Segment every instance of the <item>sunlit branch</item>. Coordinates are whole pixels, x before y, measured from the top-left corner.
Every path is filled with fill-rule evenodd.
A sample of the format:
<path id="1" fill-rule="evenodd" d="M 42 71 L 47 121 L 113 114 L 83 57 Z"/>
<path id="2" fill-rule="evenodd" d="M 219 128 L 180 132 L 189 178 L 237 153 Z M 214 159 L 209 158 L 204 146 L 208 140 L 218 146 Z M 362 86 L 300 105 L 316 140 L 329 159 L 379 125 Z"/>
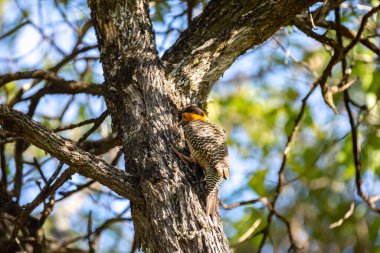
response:
<path id="1" fill-rule="evenodd" d="M 236 243 L 232 244 L 231 244 L 230 248 L 232 248 L 232 249 L 237 247 L 248 240 L 253 238 L 255 234 L 254 233 L 255 231 L 261 223 L 261 219 L 256 219 L 258 220 L 255 220 L 251 227 L 238 239 Z"/>
<path id="2" fill-rule="evenodd" d="M 354 213 L 355 207 L 355 203 L 353 202 L 351 202 L 349 210 L 345 213 L 343 217 L 337 221 L 331 224 L 330 224 L 329 228 L 331 229 L 341 226 L 345 220 L 349 218 Z"/>
<path id="3" fill-rule="evenodd" d="M 0 124 L 8 131 L 13 132 L 20 136 L 26 141 L 31 143 L 49 153 L 71 167 L 75 168 L 78 173 L 84 176 L 95 180 L 108 187 L 120 195 L 138 202 L 142 200 L 131 182 L 132 178 L 128 173 L 108 164 L 103 160 L 89 153 L 84 151 L 68 140 L 65 140 L 43 126 L 21 113 L 10 109 L 4 105 L 0 105 Z"/>

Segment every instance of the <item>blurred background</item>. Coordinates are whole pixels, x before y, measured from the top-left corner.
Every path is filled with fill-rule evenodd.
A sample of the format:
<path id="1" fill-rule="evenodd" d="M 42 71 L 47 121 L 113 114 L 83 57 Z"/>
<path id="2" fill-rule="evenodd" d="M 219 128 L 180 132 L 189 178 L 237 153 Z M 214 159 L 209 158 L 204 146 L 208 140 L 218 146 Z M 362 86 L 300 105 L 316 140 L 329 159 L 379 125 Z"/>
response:
<path id="1" fill-rule="evenodd" d="M 331 57 L 331 48 L 307 36 L 295 26 L 287 26 L 280 30 L 266 42 L 238 58 L 213 88 L 209 96 L 208 111 L 211 119 L 220 123 L 227 132 L 231 167 L 231 178 L 222 185 L 221 200 L 225 205 L 262 198 L 274 198 L 284 150 L 302 106 L 302 100 L 322 74 Z M 380 252 L 380 219 L 356 193 L 355 168 L 352 150 L 351 128 L 342 93 L 333 97 L 339 115 L 325 104 L 318 86 L 309 97 L 298 132 L 293 141 L 284 171 L 284 184 L 275 209 L 289 222 L 293 236 L 304 252 Z M 0 0 L 0 75 L 31 70 L 48 70 L 67 80 L 81 81 L 92 86 L 102 85 L 104 81 L 94 29 L 90 21 L 90 11 L 85 0 Z M 56 246 L 57 251 L 68 248 L 86 251 L 92 247 L 98 252 L 131 252 L 134 235 L 129 203 L 99 184 L 76 174 L 56 192 L 52 209 L 43 226 L 46 239 Z M 124 160 L 111 129 L 111 121 L 109 115 L 97 128 L 92 129 L 94 121 L 106 110 L 104 99 L 93 89 L 62 90 L 51 88 L 46 80 L 26 79 L 3 84 L 0 88 L 0 102 L 25 113 L 66 138 L 77 141 L 86 133 L 90 133 L 83 143 L 84 147 L 123 169 Z M 346 57 L 352 77 L 359 77 L 349 90 L 351 109 L 357 126 L 362 172 L 362 189 L 375 205 L 380 191 L 380 78 L 378 53 L 359 42 Z M 59 166 L 59 162 L 34 146 L 23 146 L 20 158 L 16 137 L 2 134 L 0 142 L 2 165 L 2 191 L 13 192 L 21 205 L 31 202 Z M 172 45 L 191 19 L 201 13 L 208 1 L 157 0 L 149 2 L 158 50 L 160 56 Z M 225 230 L 236 252 L 256 252 L 263 236 L 253 236 L 255 232 L 266 226 L 269 210 L 262 201 L 226 210 L 220 208 Z M 340 1 L 341 24 L 356 34 L 364 15 L 380 1 Z M 269 236 L 262 248 L 262 252 L 286 252 L 290 245 L 286 223 L 274 216 L 269 229 Z M 315 34 L 336 40 L 335 31 L 327 25 L 336 19 L 332 8 L 312 30 Z M 375 46 L 379 47 L 379 20 L 376 14 L 370 17 L 363 36 Z M 330 86 L 340 84 L 341 70 L 338 64 L 327 81 Z M 49 198 L 31 213 L 38 218 L 49 203 Z M 17 183 L 16 166 L 22 166 L 22 183 Z M 321 7 L 321 3 L 310 8 L 311 13 Z M 89 124 L 73 125 L 90 119 Z M 349 43 L 349 38 L 343 38 L 343 44 Z"/>

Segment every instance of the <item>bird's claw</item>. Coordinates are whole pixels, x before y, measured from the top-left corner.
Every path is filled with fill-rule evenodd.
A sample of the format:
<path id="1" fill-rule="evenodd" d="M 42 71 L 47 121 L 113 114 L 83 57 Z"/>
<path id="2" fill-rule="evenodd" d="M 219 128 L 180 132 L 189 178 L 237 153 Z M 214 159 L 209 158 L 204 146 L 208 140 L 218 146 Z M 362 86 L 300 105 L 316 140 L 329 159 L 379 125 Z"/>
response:
<path id="1" fill-rule="evenodd" d="M 171 144 L 171 149 L 173 150 L 183 163 L 188 164 L 189 164 L 190 160 L 191 160 L 190 158 L 179 151 L 173 146 Z"/>

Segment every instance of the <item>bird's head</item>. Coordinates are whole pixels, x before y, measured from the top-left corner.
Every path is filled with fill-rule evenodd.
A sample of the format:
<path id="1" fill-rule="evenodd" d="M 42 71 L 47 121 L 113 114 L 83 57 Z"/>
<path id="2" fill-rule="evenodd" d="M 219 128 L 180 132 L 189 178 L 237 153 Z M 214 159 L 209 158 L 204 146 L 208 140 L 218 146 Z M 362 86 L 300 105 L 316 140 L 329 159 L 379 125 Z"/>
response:
<path id="1" fill-rule="evenodd" d="M 206 115 L 200 107 L 192 105 L 192 106 L 187 107 L 186 109 L 182 111 L 179 125 L 183 126 L 184 125 L 191 121 L 196 120 L 206 120 L 207 116 Z"/>

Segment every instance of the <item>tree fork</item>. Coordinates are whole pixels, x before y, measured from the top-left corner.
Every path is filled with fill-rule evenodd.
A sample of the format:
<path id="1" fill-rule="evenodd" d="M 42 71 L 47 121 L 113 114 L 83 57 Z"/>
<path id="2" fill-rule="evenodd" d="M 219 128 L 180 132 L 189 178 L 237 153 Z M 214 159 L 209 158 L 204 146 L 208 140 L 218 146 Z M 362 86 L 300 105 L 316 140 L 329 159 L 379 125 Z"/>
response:
<path id="1" fill-rule="evenodd" d="M 153 30 L 149 15 L 148 0 L 109 1 L 89 0 L 91 15 L 96 31 L 106 85 L 104 90 L 107 107 L 111 114 L 114 132 L 121 133 L 125 158 L 126 170 L 133 176 L 139 178 L 138 189 L 145 201 L 137 203 L 131 200 L 132 212 L 137 242 L 144 252 L 229 252 L 229 245 L 220 220 L 214 223 L 209 220 L 204 211 L 204 203 L 205 193 L 200 174 L 196 168 L 179 167 L 180 162 L 170 147 L 174 143 L 184 144 L 177 126 L 178 111 L 191 103 L 198 102 L 204 103 L 210 88 L 236 58 L 254 46 L 262 43 L 284 25 L 289 24 L 291 19 L 317 1 L 313 0 L 305 1 L 267 1 L 267 5 L 257 0 L 246 4 L 241 1 L 224 1 L 226 7 L 211 0 L 204 14 L 192 21 L 189 29 L 183 32 L 176 44 L 166 54 L 163 62 L 159 59 L 156 49 Z M 229 5 L 237 10 L 230 26 L 220 29 L 226 20 L 218 17 L 223 9 L 229 9 Z M 216 38 L 208 38 L 206 34 L 210 34 Z M 213 20 L 205 24 L 202 21 Z M 222 61 L 221 66 L 214 65 Z M 260 29 L 265 26 L 271 29 Z M 255 30 L 249 27 L 260 27 Z M 238 17 L 244 17 L 244 22 Z M 246 42 L 238 44 L 241 40 Z M 278 19 L 273 18 L 274 14 Z"/>
<path id="2" fill-rule="evenodd" d="M 107 1 L 88 1 L 92 12 L 92 17 L 97 33 L 106 82 L 105 95 L 107 106 L 111 113 L 114 130 L 122 134 L 126 168 L 129 173 L 140 178 L 138 189 L 146 201 L 142 203 L 136 203 L 132 201 L 132 212 L 137 242 L 145 252 L 229 252 L 229 246 L 220 221 L 216 224 L 210 223 L 204 212 L 204 204 L 200 181 L 200 172 L 195 176 L 191 170 L 184 170 L 179 168 L 179 161 L 170 147 L 172 143 L 180 143 L 181 138 L 177 127 L 178 111 L 181 104 L 173 84 L 166 76 L 159 59 L 156 51 L 151 23 L 149 17 L 149 7 L 147 1 Z"/>

